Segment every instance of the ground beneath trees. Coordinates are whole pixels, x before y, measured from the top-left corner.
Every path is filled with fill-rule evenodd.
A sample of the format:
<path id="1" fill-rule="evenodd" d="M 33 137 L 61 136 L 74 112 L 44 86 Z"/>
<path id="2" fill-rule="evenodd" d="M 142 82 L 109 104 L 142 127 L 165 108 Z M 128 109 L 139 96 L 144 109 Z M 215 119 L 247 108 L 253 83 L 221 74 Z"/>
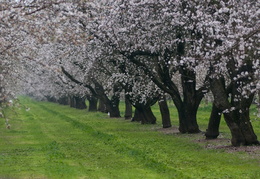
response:
<path id="1" fill-rule="evenodd" d="M 209 149 L 223 150 L 228 153 L 247 153 L 249 157 L 251 157 L 255 159 L 259 159 L 260 161 L 260 146 L 245 146 L 235 147 L 231 146 L 231 142 L 229 138 L 225 137 L 222 133 L 217 139 L 210 140 L 206 140 L 204 134 L 204 132 L 202 132 L 198 134 L 183 134 L 182 133 L 183 137 L 187 137 L 191 138 L 191 141 L 197 143 L 198 143 L 205 148 L 211 150 Z M 179 131 L 177 127 L 173 127 L 169 128 L 165 128 L 157 129 L 159 131 L 167 135 L 180 135 Z"/>
<path id="2" fill-rule="evenodd" d="M 109 118 L 106 114 L 100 113 L 91 113 L 84 110 L 78 110 L 52 103 L 34 101 L 27 98 L 21 98 L 21 103 L 23 107 L 15 113 L 10 109 L 9 114 L 11 129 L 5 129 L 6 124 L 4 120 L 0 120 L 0 141 L 0 178 L 51 178 L 55 179 L 66 178 L 93 178 L 122 179 L 151 178 L 162 179 L 177 178 L 184 179 L 189 178 L 193 179 L 202 178 L 236 178 L 240 179 L 251 178 L 260 178 L 259 168 L 260 164 L 259 150 L 248 152 L 237 152 L 227 153 L 230 148 L 230 135 L 227 129 L 223 132 L 219 139 L 211 141 L 204 140 L 203 133 L 197 134 L 179 134 L 177 127 L 173 127 L 168 129 L 162 129 L 160 124 L 152 125 L 141 125 L 137 123 L 126 121 L 122 118 Z M 154 108 L 156 114 L 160 115 L 158 108 Z M 25 109 L 30 107 L 30 111 Z M 227 148 L 221 148 L 223 146 Z"/>

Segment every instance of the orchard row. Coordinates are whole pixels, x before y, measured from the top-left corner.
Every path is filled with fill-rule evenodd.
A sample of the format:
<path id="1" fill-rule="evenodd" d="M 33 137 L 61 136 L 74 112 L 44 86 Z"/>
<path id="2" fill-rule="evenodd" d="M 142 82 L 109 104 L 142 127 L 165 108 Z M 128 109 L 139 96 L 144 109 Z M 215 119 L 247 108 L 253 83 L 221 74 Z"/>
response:
<path id="1" fill-rule="evenodd" d="M 195 133 L 200 132 L 196 116 L 199 105 L 204 97 L 210 93 L 213 97 L 213 106 L 206 137 L 215 138 L 219 135 L 218 128 L 222 113 L 232 135 L 232 146 L 259 144 L 250 121 L 249 110 L 253 101 L 259 97 L 260 83 L 259 38 L 260 25 L 259 20 L 259 2 L 255 0 L 251 1 L 243 0 L 234 1 L 230 0 L 217 1 L 213 0 L 204 1 L 196 0 L 183 1 L 175 0 L 104 0 L 100 1 L 82 0 L 69 1 L 56 0 L 48 1 L 40 0 L 30 1 L 15 1 L 1 2 L 0 11 L 0 83 L 1 97 L 0 101 L 3 105 L 10 97 L 16 94 L 25 94 L 40 99 L 59 101 L 84 109 L 85 99 L 90 100 L 89 110 L 97 110 L 97 100 L 103 111 L 108 111 L 111 117 L 119 117 L 120 113 L 118 107 L 120 99 L 124 98 L 128 107 L 133 105 L 135 110 L 133 119 L 145 123 L 155 123 L 156 119 L 152 113 L 151 106 L 159 101 L 163 118 L 163 127 L 171 127 L 166 99 L 169 96 L 173 101 L 177 109 L 179 118 L 179 129 L 181 133 Z M 127 111 L 126 116 L 131 116 L 131 112 Z"/>

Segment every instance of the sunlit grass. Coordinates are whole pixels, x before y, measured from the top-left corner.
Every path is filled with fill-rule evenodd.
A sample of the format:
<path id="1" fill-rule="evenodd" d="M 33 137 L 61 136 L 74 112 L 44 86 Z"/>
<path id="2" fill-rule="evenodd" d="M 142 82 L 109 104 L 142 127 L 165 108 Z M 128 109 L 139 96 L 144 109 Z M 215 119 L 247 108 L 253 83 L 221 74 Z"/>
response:
<path id="1" fill-rule="evenodd" d="M 0 118 L 0 178 L 88 178 L 93 179 L 98 178 L 119 179 L 153 178 L 157 179 L 170 178 L 259 178 L 259 158 L 252 158 L 248 153 L 228 153 L 223 150 L 207 149 L 201 143 L 193 142 L 198 138 L 203 138 L 202 134 L 191 135 L 189 134 L 181 135 L 177 133 L 166 134 L 160 131 L 161 127 L 161 121 L 158 106 L 154 105 L 153 110 L 157 118 L 157 125 L 143 125 L 125 120 L 123 118 L 115 119 L 108 118 L 107 114 L 95 112 L 90 113 L 85 110 L 78 110 L 52 103 L 34 101 L 27 98 L 21 98 L 21 103 L 27 107 L 30 107 L 30 111 L 26 111 L 23 106 L 15 115 L 12 111 L 7 112 L 10 117 L 11 130 L 5 128 L 4 120 Z M 210 110 L 210 106 L 202 106 L 198 115 L 198 120 L 201 130 L 206 130 Z M 173 105 L 169 104 L 171 111 L 172 122 L 174 126 L 178 126 L 178 120 L 176 111 Z M 221 123 L 221 132 L 224 137 L 229 137 L 229 131 L 223 120 Z M 259 120 L 253 120 L 256 131 L 259 137 Z M 123 111 L 123 105 L 121 105 L 121 111 Z"/>

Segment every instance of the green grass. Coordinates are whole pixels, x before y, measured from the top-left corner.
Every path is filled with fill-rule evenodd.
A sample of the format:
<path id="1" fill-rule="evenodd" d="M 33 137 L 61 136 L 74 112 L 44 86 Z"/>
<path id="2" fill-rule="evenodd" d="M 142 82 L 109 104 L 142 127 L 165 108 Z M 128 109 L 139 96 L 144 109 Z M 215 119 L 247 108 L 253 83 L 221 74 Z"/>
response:
<path id="1" fill-rule="evenodd" d="M 160 114 L 157 105 L 152 108 L 158 120 L 157 125 L 142 125 L 138 123 L 134 123 L 121 119 L 110 119 L 106 114 L 98 113 L 91 113 L 84 110 L 78 110 L 52 103 L 34 101 L 27 98 L 21 98 L 21 103 L 26 106 L 30 107 L 30 111 L 26 111 L 23 106 L 20 110 L 16 110 L 17 115 L 12 111 L 7 111 L 10 118 L 11 130 L 6 129 L 4 119 L 0 119 L 0 178 L 62 178 L 117 179 L 135 179 L 142 178 L 146 179 L 201 178 L 260 178 L 260 158 L 251 155 L 245 152 L 238 152 L 228 153 L 223 149 L 205 149 L 205 143 L 194 142 L 199 138 L 203 139 L 202 134 L 191 135 L 189 134 L 182 135 L 175 133 L 164 134 L 161 130 Z M 202 105 L 198 115 L 198 121 L 202 130 L 206 130 L 210 107 Z M 177 114 L 172 104 L 170 104 L 172 121 L 174 126 L 178 125 Z M 229 131 L 223 120 L 221 126 L 222 136 L 229 137 Z M 258 137 L 260 133 L 260 121 L 256 118 L 252 120 Z"/>

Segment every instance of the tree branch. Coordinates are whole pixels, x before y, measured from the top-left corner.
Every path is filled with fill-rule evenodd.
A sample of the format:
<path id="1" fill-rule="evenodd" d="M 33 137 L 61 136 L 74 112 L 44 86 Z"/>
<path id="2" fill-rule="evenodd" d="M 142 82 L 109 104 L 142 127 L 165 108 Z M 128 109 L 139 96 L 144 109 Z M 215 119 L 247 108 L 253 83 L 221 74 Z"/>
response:
<path id="1" fill-rule="evenodd" d="M 85 84 L 81 82 L 76 79 L 68 72 L 63 68 L 65 67 L 61 67 L 63 74 L 66 76 L 72 81 L 77 84 L 81 86 L 83 86 L 89 89 L 93 95 L 97 96 L 97 93 L 93 87 L 87 84 Z"/>

